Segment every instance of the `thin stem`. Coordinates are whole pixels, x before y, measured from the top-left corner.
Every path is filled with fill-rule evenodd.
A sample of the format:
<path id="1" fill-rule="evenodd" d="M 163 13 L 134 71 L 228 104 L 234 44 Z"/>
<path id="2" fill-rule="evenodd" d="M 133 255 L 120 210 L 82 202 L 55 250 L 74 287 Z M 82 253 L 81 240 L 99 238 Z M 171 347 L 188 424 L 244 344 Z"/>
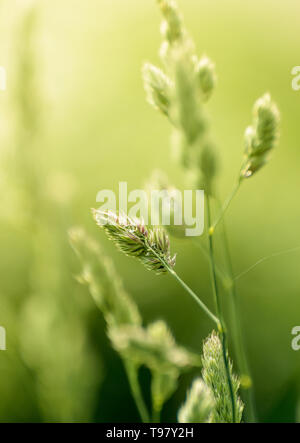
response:
<path id="1" fill-rule="evenodd" d="M 128 362 L 124 361 L 124 363 L 128 379 L 132 394 L 134 399 L 141 418 L 144 423 L 150 423 L 150 421 L 149 414 L 142 395 L 139 382 L 138 379 L 138 374 L 137 370 L 135 366 Z"/>
<path id="2" fill-rule="evenodd" d="M 231 284 L 229 290 L 231 305 L 232 331 L 233 340 L 237 362 L 240 374 L 242 388 L 244 388 L 244 396 L 246 407 L 246 412 L 248 417 L 248 421 L 252 422 L 256 422 L 255 402 L 252 384 L 252 379 L 246 354 L 245 350 L 243 334 L 239 313 L 237 290 L 233 275 L 233 267 L 229 247 L 228 237 L 224 220 L 223 221 L 223 240 L 227 264 L 228 272 L 231 280 Z"/>
<path id="3" fill-rule="evenodd" d="M 221 326 L 222 350 L 227 379 L 230 394 L 232 409 L 232 420 L 234 424 L 236 420 L 235 396 L 230 371 L 230 367 L 228 359 L 227 348 L 227 341 L 226 326 L 223 318 L 221 302 L 219 297 L 217 280 L 215 264 L 214 252 L 213 237 L 212 232 L 209 236 L 209 242 L 210 260 L 212 277 L 213 287 L 214 296 L 217 310 L 217 314 L 221 322 Z M 211 219 L 210 198 L 211 197 L 207 196 L 207 210 L 208 226 L 212 225 L 211 224 Z"/>
<path id="4" fill-rule="evenodd" d="M 220 321 L 199 298 L 185 282 L 179 277 L 175 271 L 169 268 L 168 269 L 170 273 L 181 285 L 196 302 L 200 307 L 210 318 L 217 326 L 220 331 L 221 329 L 221 323 Z"/>
<path id="5" fill-rule="evenodd" d="M 240 187 L 242 182 L 242 178 L 239 178 L 234 187 L 231 193 L 227 199 L 226 200 L 216 220 L 211 227 L 211 225 L 209 225 L 210 232 L 213 233 L 215 229 L 224 216 L 233 199 L 237 193 Z"/>
<path id="6" fill-rule="evenodd" d="M 229 283 L 229 277 L 221 267 L 216 263 L 215 264 L 215 268 L 218 275 L 221 280 L 224 287 L 226 288 L 231 281 Z M 201 241 L 194 241 L 193 243 L 196 247 L 200 249 L 207 260 L 210 261 L 210 256 L 209 252 L 201 243 Z"/>
<path id="7" fill-rule="evenodd" d="M 220 320 L 210 311 L 210 310 L 205 304 L 194 292 L 178 275 L 160 256 L 150 245 L 147 246 L 149 247 L 153 253 L 161 262 L 168 271 L 180 284 L 193 299 L 208 316 L 217 326 L 219 330 L 221 326 Z"/>
<path id="8" fill-rule="evenodd" d="M 236 281 L 251 271 L 257 266 L 262 263 L 270 259 L 293 252 L 296 252 L 300 250 L 300 246 L 292 248 L 286 250 L 275 253 L 272 254 L 267 256 L 260 259 L 252 265 L 233 278 Z"/>

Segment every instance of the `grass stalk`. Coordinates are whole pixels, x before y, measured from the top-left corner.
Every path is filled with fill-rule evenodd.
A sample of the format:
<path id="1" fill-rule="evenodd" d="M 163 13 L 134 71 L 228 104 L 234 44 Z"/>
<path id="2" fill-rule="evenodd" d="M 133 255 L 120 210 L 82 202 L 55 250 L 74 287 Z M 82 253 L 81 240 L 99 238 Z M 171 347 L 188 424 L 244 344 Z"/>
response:
<path id="1" fill-rule="evenodd" d="M 215 262 L 215 269 L 220 281 L 221 281 L 224 288 L 226 288 L 230 283 L 231 285 L 231 280 L 225 271 Z M 202 253 L 208 262 L 210 263 L 210 255 L 208 249 L 202 245 L 201 240 L 197 239 L 196 241 L 193 241 L 193 243 L 197 248 L 201 250 Z"/>
<path id="2" fill-rule="evenodd" d="M 248 422 L 255 422 L 257 421 L 256 417 L 255 404 L 252 379 L 249 367 L 247 356 L 245 350 L 244 340 L 242 327 L 239 314 L 239 307 L 236 283 L 234 279 L 233 267 L 231 257 L 226 227 L 223 219 L 222 225 L 223 229 L 222 235 L 225 252 L 225 257 L 227 264 L 227 270 L 231 283 L 229 290 L 231 314 L 231 325 L 232 335 L 236 358 L 241 380 L 241 386 L 243 390 L 244 396 L 246 418 Z"/>
<path id="3" fill-rule="evenodd" d="M 209 235 L 209 248 L 211 268 L 213 284 L 213 288 L 215 299 L 217 313 L 216 317 L 196 294 L 192 290 L 177 274 L 174 269 L 170 268 L 166 262 L 151 248 L 154 255 L 156 255 L 170 273 L 180 284 L 200 307 L 216 325 L 221 335 L 222 349 L 223 357 L 231 400 L 232 408 L 232 420 L 234 424 L 236 421 L 235 397 L 232 380 L 231 379 L 229 363 L 227 352 L 227 336 L 225 323 L 222 314 L 222 310 L 218 292 L 217 279 L 213 248 L 213 240 L 212 235 Z M 211 225 L 210 202 L 208 197 L 207 201 L 208 211 L 208 226 Z"/>
<path id="4" fill-rule="evenodd" d="M 166 262 L 166 261 L 162 259 L 162 257 L 157 254 L 155 250 L 148 245 L 148 248 L 151 249 L 152 253 L 158 258 L 167 270 L 179 283 L 186 291 L 198 305 L 217 326 L 219 331 L 221 328 L 221 324 L 220 320 L 216 317 L 206 305 L 195 293 L 178 275 Z"/>
<path id="5" fill-rule="evenodd" d="M 294 252 L 298 252 L 300 250 L 300 246 L 296 246 L 298 247 L 291 248 L 281 251 L 277 252 L 261 258 L 258 260 L 252 265 L 248 267 L 248 268 L 241 272 L 237 275 L 233 277 L 233 280 L 236 281 L 243 277 L 262 263 L 276 257 Z"/>
<path id="6" fill-rule="evenodd" d="M 200 307 L 209 317 L 216 325 L 219 331 L 221 331 L 222 327 L 219 318 L 216 317 L 194 292 L 178 275 L 174 270 L 170 269 L 169 270 L 170 274 L 175 278 L 186 291 Z"/>
<path id="7" fill-rule="evenodd" d="M 213 231 L 209 235 L 209 244 L 210 260 L 212 279 L 213 286 L 213 290 L 215 301 L 218 318 L 220 319 L 221 325 L 221 331 L 220 329 L 221 337 L 223 358 L 226 371 L 228 386 L 230 394 L 232 409 L 232 420 L 234 424 L 236 421 L 235 397 L 232 380 L 231 379 L 230 370 L 227 352 L 227 338 L 226 327 L 225 322 L 223 317 L 222 308 L 219 296 L 218 289 L 217 277 L 215 263 L 214 250 L 213 237 Z M 210 196 L 207 196 L 207 212 L 208 226 L 211 226 L 211 215 L 210 200 Z"/>
<path id="8" fill-rule="evenodd" d="M 138 378 L 138 373 L 136 367 L 128 361 L 124 361 L 125 368 L 127 375 L 131 391 L 137 407 L 139 413 L 143 423 L 150 423 L 150 420 L 148 411 L 143 398 Z"/>
<path id="9" fill-rule="evenodd" d="M 242 178 L 239 178 L 235 184 L 233 189 L 228 197 L 225 201 L 217 218 L 213 224 L 211 226 L 209 223 L 209 229 L 211 234 L 213 234 L 215 229 L 220 222 L 223 218 L 233 199 L 236 195 L 238 191 L 240 188 L 242 182 Z"/>

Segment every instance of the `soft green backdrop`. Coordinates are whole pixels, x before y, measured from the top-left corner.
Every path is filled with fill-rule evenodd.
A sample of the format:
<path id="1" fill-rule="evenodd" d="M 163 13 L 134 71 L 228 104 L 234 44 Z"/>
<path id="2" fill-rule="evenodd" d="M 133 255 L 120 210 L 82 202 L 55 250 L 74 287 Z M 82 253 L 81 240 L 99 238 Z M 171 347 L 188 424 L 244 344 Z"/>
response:
<path id="1" fill-rule="evenodd" d="M 111 349 L 105 334 L 104 322 L 84 289 L 73 280 L 79 266 L 68 244 L 67 231 L 71 225 L 83 225 L 113 257 L 127 289 L 138 303 L 146 322 L 159 318 L 165 319 L 179 342 L 198 352 L 211 325 L 170 277 L 158 277 L 144 270 L 138 263 L 119 254 L 95 226 L 90 215 L 98 191 L 105 188 L 117 189 L 118 181 L 127 181 L 130 189 L 141 188 L 154 168 L 165 169 L 174 183 L 182 181 L 180 170 L 170 162 L 170 127 L 165 119 L 149 107 L 145 101 L 140 68 L 145 61 L 158 62 L 160 16 L 154 0 L 37 0 L 34 14 L 27 12 L 35 2 L 16 0 L 1 0 L 0 5 L 0 65 L 7 69 L 7 91 L 0 93 L 0 191 L 1 199 L 0 224 L 0 324 L 7 329 L 7 352 L 0 351 L 0 421 L 60 420 L 133 421 L 138 419 L 120 360 Z M 241 162 L 244 129 L 251 123 L 251 109 L 255 100 L 266 91 L 270 91 L 282 114 L 281 141 L 269 165 L 242 187 L 227 216 L 236 274 L 240 272 L 260 258 L 279 251 L 300 246 L 299 223 L 300 154 L 299 143 L 300 93 L 291 89 L 291 69 L 299 63 L 299 45 L 300 5 L 297 0 L 200 0 L 180 0 L 179 5 L 184 15 L 186 25 L 196 42 L 199 55 L 205 53 L 216 62 L 218 77 L 218 86 L 208 106 L 222 164 L 220 191 L 223 199 L 228 194 Z M 254 379 L 260 420 L 295 420 L 299 384 L 300 354 L 291 349 L 291 329 L 300 323 L 300 294 L 299 251 L 269 259 L 238 281 L 242 308 L 241 315 Z M 211 306 L 211 293 L 208 268 L 198 249 L 184 242 L 172 241 L 172 250 L 178 252 L 177 271 Z M 165 407 L 163 419 L 173 421 L 192 376 L 182 379 L 181 388 Z M 143 375 L 146 387 L 148 378 L 146 371 Z"/>

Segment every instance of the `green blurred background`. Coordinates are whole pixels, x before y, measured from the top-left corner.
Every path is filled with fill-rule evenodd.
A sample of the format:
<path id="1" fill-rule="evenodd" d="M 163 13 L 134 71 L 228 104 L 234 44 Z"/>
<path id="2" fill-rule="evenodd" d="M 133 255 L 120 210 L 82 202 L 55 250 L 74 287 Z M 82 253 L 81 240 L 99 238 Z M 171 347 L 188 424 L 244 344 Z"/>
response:
<path id="1" fill-rule="evenodd" d="M 178 342 L 199 353 L 211 325 L 171 278 L 152 275 L 133 260 L 119 254 L 95 226 L 90 215 L 98 190 L 118 189 L 118 181 L 127 181 L 129 189 L 141 188 L 155 167 L 165 170 L 175 184 L 182 181 L 181 170 L 170 161 L 170 127 L 165 119 L 146 105 L 140 68 L 145 61 L 158 62 L 160 16 L 154 0 L 43 0 L 39 1 L 1 0 L 0 5 L 0 64 L 7 70 L 7 90 L 0 93 L 0 193 L 2 201 L 0 215 L 0 324 L 7 330 L 7 351 L 0 351 L 0 421 L 138 421 L 138 417 L 120 359 L 111 348 L 105 333 L 105 324 L 86 290 L 74 280 L 79 265 L 68 243 L 67 230 L 74 225 L 83 225 L 113 258 L 128 290 L 141 310 L 145 323 L 161 317 L 166 320 Z M 295 0 L 255 0 L 242 2 L 235 0 L 178 0 L 185 22 L 196 43 L 199 55 L 205 53 L 215 61 L 218 75 L 218 87 L 208 106 L 214 135 L 219 148 L 222 170 L 219 184 L 223 199 L 229 193 L 241 162 L 244 129 L 251 123 L 251 111 L 254 101 L 266 91 L 270 91 L 282 114 L 281 141 L 269 165 L 242 187 L 227 216 L 235 270 L 238 274 L 260 258 L 278 251 L 299 246 L 299 200 L 300 176 L 299 125 L 300 93 L 291 89 L 291 68 L 299 64 L 299 31 L 300 3 Z M 300 290 L 299 251 L 269 259 L 240 279 L 238 285 L 242 308 L 241 315 L 254 381 L 259 416 L 261 421 L 294 421 L 299 397 L 300 352 L 291 349 L 291 329 L 300 323 Z M 208 265 L 194 245 L 173 239 L 172 250 L 177 253 L 177 271 L 211 307 L 211 294 Z M 182 378 L 180 388 L 164 408 L 163 420 L 173 421 L 194 373 Z M 146 392 L 150 375 L 144 370 L 142 380 Z"/>

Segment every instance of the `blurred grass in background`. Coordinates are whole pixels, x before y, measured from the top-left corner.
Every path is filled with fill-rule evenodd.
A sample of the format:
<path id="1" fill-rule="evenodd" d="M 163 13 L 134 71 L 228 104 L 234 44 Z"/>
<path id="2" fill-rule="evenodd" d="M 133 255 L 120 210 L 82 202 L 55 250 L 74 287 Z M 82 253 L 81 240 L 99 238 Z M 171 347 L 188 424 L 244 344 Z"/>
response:
<path id="1" fill-rule="evenodd" d="M 118 189 L 118 181 L 128 181 L 129 190 L 142 187 L 154 168 L 165 169 L 173 182 L 182 185 L 180 170 L 169 161 L 169 125 L 146 104 L 140 73 L 143 61 L 158 61 L 160 17 L 154 0 L 89 0 L 40 1 L 2 0 L 0 4 L 0 64 L 7 70 L 7 91 L 0 93 L 0 189 L 2 200 L 0 216 L 0 324 L 7 329 L 7 351 L 0 353 L 0 421 L 56 420 L 134 421 L 138 419 L 120 360 L 111 349 L 105 334 L 104 323 L 88 294 L 75 280 L 78 264 L 68 243 L 67 230 L 75 224 L 84 225 L 114 259 L 127 289 L 137 301 L 146 322 L 159 318 L 165 319 L 179 342 L 198 352 L 211 326 L 170 278 L 153 276 L 136 262 L 118 254 L 91 220 L 90 207 L 95 206 L 96 194 L 101 189 Z M 242 188 L 227 216 L 236 274 L 264 256 L 300 245 L 299 224 L 300 213 L 298 192 L 300 187 L 299 114 L 300 94 L 291 89 L 291 68 L 299 64 L 299 22 L 300 4 L 294 0 L 278 1 L 265 0 L 242 2 L 235 0 L 180 0 L 179 4 L 200 55 L 204 52 L 216 62 L 219 80 L 217 89 L 209 105 L 213 132 L 219 148 L 222 166 L 221 195 L 226 198 L 241 163 L 244 130 L 250 122 L 253 102 L 266 91 L 270 91 L 282 114 L 281 142 L 269 165 Z M 299 392 L 300 354 L 291 349 L 291 329 L 300 322 L 300 291 L 299 253 L 295 252 L 266 261 L 239 280 L 239 292 L 242 302 L 242 318 L 254 379 L 260 420 L 294 421 Z M 189 243 L 172 240 L 172 250 L 178 252 L 177 269 L 210 306 L 211 294 L 208 268 L 198 249 Z M 164 409 L 163 420 L 174 420 L 190 379 L 182 378 L 181 388 Z M 149 374 L 145 371 L 143 375 L 146 387 Z"/>

